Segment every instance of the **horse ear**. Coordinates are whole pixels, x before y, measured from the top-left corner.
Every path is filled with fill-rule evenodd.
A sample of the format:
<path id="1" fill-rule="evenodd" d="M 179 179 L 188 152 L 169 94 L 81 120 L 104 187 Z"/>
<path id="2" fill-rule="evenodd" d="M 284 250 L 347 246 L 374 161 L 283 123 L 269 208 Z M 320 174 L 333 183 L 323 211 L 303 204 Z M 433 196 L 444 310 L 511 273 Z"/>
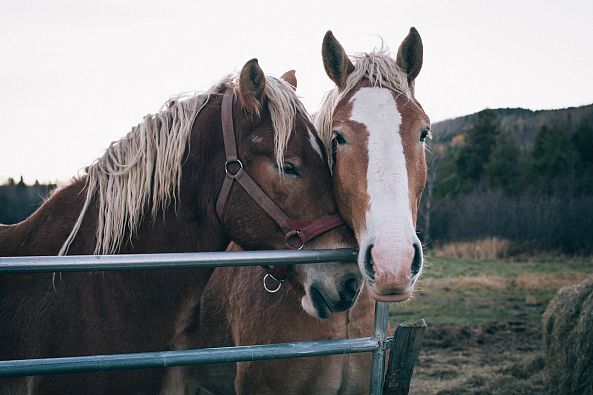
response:
<path id="1" fill-rule="evenodd" d="M 334 36 L 331 31 L 327 31 L 324 37 L 322 47 L 322 55 L 324 67 L 328 76 L 336 84 L 339 89 L 343 89 L 345 85 L 348 75 L 354 70 L 354 66 L 348 57 L 342 46 Z"/>
<path id="2" fill-rule="evenodd" d="M 265 76 L 257 61 L 255 58 L 250 60 L 245 64 L 240 72 L 238 94 L 240 104 L 243 110 L 249 113 L 258 114 L 261 109 L 264 100 L 265 82 Z"/>
<path id="3" fill-rule="evenodd" d="M 423 61 L 423 46 L 421 38 L 417 30 L 413 27 L 411 27 L 409 32 L 405 39 L 402 42 L 398 50 L 396 62 L 398 66 L 402 68 L 406 73 L 408 77 L 408 81 L 412 83 L 418 75 L 421 69 Z"/>
<path id="4" fill-rule="evenodd" d="M 296 74 L 295 70 L 289 70 L 281 76 L 281 80 L 282 79 L 287 82 L 296 90 L 297 86 L 297 81 Z"/>

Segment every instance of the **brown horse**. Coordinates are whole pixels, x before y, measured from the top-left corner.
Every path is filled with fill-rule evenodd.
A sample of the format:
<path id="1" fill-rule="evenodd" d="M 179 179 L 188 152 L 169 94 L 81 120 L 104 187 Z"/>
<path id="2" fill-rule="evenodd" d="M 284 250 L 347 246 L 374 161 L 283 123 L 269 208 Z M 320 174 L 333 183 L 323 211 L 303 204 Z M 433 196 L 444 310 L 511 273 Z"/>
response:
<path id="1" fill-rule="evenodd" d="M 402 301 L 409 298 L 422 267 L 422 250 L 415 232 L 417 212 L 426 177 L 425 140 L 429 135 L 429 120 L 414 96 L 414 81 L 422 65 L 422 43 L 418 33 L 413 27 L 400 46 L 396 60 L 382 50 L 356 56 L 353 63 L 330 31 L 325 35 L 322 48 L 323 62 L 328 75 L 336 84 L 336 89 L 328 94 L 316 119 L 317 125 L 333 163 L 333 182 L 342 215 L 352 228 L 361 247 L 359 255 L 360 268 L 367 280 L 354 306 L 348 311 L 332 310 L 333 300 L 325 297 L 321 299 L 334 314 L 330 316 L 310 311 L 304 303 L 298 303 L 304 291 L 296 287 L 288 287 L 271 296 L 258 286 L 262 275 L 254 269 L 216 269 L 203 294 L 200 327 L 204 346 L 223 346 L 322 339 L 353 338 L 372 335 L 375 301 Z M 218 394 L 238 393 L 243 394 L 357 394 L 368 393 L 370 373 L 370 357 L 367 353 L 324 357 L 242 363 L 201 368 L 199 372 L 201 385 L 210 392 Z"/>
<path id="2" fill-rule="evenodd" d="M 261 199 L 255 200 L 241 187 L 247 178 L 261 187 L 259 197 L 267 195 L 278 211 L 286 213 L 289 223 L 305 223 L 336 214 L 329 171 L 317 141 L 311 139 L 313 126 L 289 82 L 265 76 L 254 58 L 244 66 L 238 78 L 226 78 L 205 94 L 171 102 L 160 113 L 147 117 L 124 138 L 112 144 L 103 156 L 87 169 L 87 175 L 58 190 L 29 218 L 14 226 L 0 226 L 0 256 L 111 253 L 141 253 L 207 251 L 224 250 L 232 239 L 249 249 L 284 249 L 289 237 L 278 225 L 278 217 L 269 217 Z M 211 273 L 208 269 L 46 274 L 16 274 L 0 276 L 0 356 L 2 360 L 166 350 L 184 348 L 197 328 L 200 296 Z M 171 393 L 176 377 L 164 369 L 156 369 L 0 380 L 0 393 L 90 394 Z M 334 249 L 349 233 L 346 226 L 333 227 L 310 244 Z M 222 135 L 230 126 L 234 133 Z M 238 156 L 228 157 L 236 147 Z M 289 72 L 284 78 L 293 80 Z"/>

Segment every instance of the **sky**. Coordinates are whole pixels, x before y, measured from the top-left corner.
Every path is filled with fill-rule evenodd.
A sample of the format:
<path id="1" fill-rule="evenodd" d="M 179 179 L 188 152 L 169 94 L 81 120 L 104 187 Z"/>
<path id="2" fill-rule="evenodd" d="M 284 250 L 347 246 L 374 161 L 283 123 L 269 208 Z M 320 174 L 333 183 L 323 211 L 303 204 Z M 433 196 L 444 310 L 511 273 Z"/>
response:
<path id="1" fill-rule="evenodd" d="M 476 112 L 484 108 L 517 107 L 548 109 L 593 104 L 593 0 L 546 1 L 500 0 L 348 1 L 176 1 L 129 0 L 125 1 L 0 0 L 0 182 L 23 175 L 25 182 L 67 181 L 100 156 L 112 141 L 120 139 L 147 114 L 157 112 L 168 98 L 182 92 L 205 91 L 227 73 L 239 71 L 245 62 L 255 57 L 266 74 L 278 76 L 291 69 L 297 70 L 298 92 L 310 113 L 317 110 L 324 94 L 334 86 L 324 72 L 321 57 L 321 42 L 326 31 L 331 29 L 348 53 L 367 52 L 384 42 L 394 54 L 411 26 L 417 27 L 424 44 L 424 64 L 416 83 L 416 96 L 433 122 Z"/>

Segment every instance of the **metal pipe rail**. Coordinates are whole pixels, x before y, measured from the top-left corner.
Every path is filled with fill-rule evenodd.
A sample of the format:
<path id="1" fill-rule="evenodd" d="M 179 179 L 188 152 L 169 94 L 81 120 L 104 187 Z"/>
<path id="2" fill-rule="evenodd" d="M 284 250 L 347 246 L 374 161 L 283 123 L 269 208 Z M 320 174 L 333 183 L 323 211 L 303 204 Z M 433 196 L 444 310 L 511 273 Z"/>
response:
<path id="1" fill-rule="evenodd" d="M 225 252 L 177 253 L 153 254 L 97 255 L 47 256 L 13 257 L 0 257 L 0 274 L 10 273 L 37 272 L 113 271 L 120 270 L 206 268 L 236 266 L 252 266 L 286 264 L 307 264 L 337 262 L 347 263 L 356 262 L 357 252 L 351 249 L 321 250 L 281 250 L 259 251 Z"/>
<path id="2" fill-rule="evenodd" d="M 387 337 L 388 303 L 378 301 L 375 306 L 375 327 L 373 337 L 339 340 L 312 341 L 277 344 L 141 353 L 0 361 L 0 377 L 10 377 L 143 368 L 158 368 L 202 364 L 278 359 L 367 352 L 372 352 L 372 363 L 370 395 L 383 394 L 385 351 L 392 341 L 393 337 Z M 202 268 L 233 266 L 251 266 L 285 264 L 302 264 L 340 262 L 357 262 L 357 252 L 350 249 L 330 250 L 285 250 L 263 251 L 150 254 L 63 256 L 0 257 L 0 275 L 5 274 L 44 272 L 110 271 L 121 270 Z"/>
<path id="3" fill-rule="evenodd" d="M 277 344 L 198 349 L 174 351 L 133 353 L 108 355 L 36 359 L 5 361 L 0 361 L 0 377 L 8 377 L 89 372 L 145 368 L 160 368 L 204 364 L 223 363 L 277 359 L 282 359 L 352 353 L 371 352 L 378 350 L 380 346 L 378 342 L 371 337 L 352 339 L 299 342 Z"/>

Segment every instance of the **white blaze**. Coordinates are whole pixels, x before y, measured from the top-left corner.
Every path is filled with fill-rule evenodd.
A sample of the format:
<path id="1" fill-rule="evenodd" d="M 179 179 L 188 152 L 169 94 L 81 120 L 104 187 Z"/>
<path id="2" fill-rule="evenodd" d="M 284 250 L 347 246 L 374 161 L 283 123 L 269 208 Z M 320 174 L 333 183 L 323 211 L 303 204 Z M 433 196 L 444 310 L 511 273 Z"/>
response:
<path id="1" fill-rule="evenodd" d="M 370 205 L 366 214 L 366 235 L 361 235 L 361 250 L 374 241 L 375 237 L 387 237 L 394 241 L 407 241 L 411 243 L 417 240 L 413 224 L 409 200 L 408 177 L 402 141 L 400 133 L 401 117 L 394 98 L 390 90 L 377 87 L 369 87 L 360 89 L 352 98 L 352 113 L 350 119 L 365 125 L 368 133 L 368 151 L 367 190 L 370 200 Z"/>
<path id="2" fill-rule="evenodd" d="M 323 161 L 323 157 L 321 149 L 319 145 L 315 136 L 307 126 L 309 140 L 312 147 L 318 154 Z"/>

